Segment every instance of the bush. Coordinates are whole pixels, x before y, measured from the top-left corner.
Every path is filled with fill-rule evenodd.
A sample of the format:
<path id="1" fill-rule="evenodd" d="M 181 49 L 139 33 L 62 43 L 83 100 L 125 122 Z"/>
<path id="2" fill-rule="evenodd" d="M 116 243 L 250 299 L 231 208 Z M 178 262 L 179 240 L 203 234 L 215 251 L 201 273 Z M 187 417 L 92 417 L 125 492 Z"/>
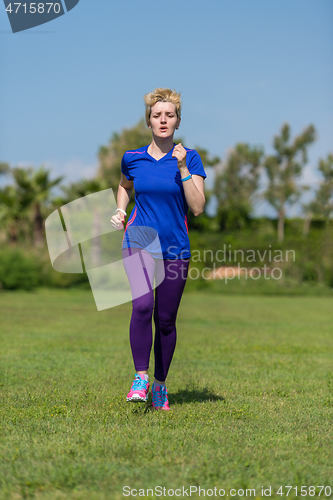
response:
<path id="1" fill-rule="evenodd" d="M 56 271 L 52 268 L 51 263 L 48 259 L 43 268 L 43 277 L 42 275 L 43 283 L 42 281 L 43 286 L 59 288 L 69 288 L 76 287 L 90 289 L 89 281 L 86 273 L 63 273 Z"/>
<path id="2" fill-rule="evenodd" d="M 269 222 L 263 219 L 256 222 L 258 227 L 239 231 L 207 232 L 191 231 L 190 237 L 192 254 L 192 262 L 197 268 L 212 267 L 215 260 L 216 267 L 240 264 L 244 267 L 261 267 L 265 264 L 269 267 L 280 267 L 283 272 L 283 276 L 299 285 L 303 283 L 308 284 L 316 282 L 329 287 L 333 287 L 333 229 L 323 231 L 312 229 L 307 238 L 302 237 L 301 224 L 294 220 L 290 227 L 290 233 L 285 235 L 285 239 L 281 244 L 277 240 L 276 233 L 269 228 Z M 246 261 L 247 251 L 255 251 L 256 261 Z M 283 256 L 283 262 L 274 261 L 276 251 L 281 251 Z M 224 253 L 219 253 L 220 261 L 217 261 L 217 253 L 221 249 Z M 242 259 L 242 252 L 234 253 L 240 250 L 244 252 L 245 259 Z M 214 258 L 209 258 L 209 249 Z M 198 251 L 200 259 L 195 260 Z M 227 258 L 231 250 L 231 260 Z M 201 258 L 207 256 L 205 263 Z M 223 261 L 220 260 L 222 256 L 226 257 Z M 289 250 L 288 261 L 286 254 Z M 263 231 L 266 225 L 267 230 Z"/>
<path id="3" fill-rule="evenodd" d="M 5 249 L 0 252 L 0 287 L 9 290 L 21 289 L 30 290 L 39 285 L 40 268 L 37 261 L 34 257 L 25 255 L 21 250 Z"/>

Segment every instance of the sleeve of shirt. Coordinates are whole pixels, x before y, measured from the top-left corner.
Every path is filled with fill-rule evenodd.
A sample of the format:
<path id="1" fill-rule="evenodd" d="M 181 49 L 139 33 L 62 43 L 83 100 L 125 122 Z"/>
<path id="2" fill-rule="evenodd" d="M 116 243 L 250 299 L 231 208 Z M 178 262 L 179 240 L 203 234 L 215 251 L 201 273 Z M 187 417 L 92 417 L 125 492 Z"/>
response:
<path id="1" fill-rule="evenodd" d="M 125 159 L 126 155 L 126 153 L 125 153 L 122 158 L 121 165 L 121 171 L 125 176 L 128 180 L 133 180 L 133 179 L 130 174 L 128 166 Z"/>
<path id="2" fill-rule="evenodd" d="M 199 175 L 203 177 L 204 178 L 208 177 L 207 176 L 205 172 L 201 158 L 197 151 L 193 150 L 191 155 L 187 166 L 189 171 L 191 175 Z"/>

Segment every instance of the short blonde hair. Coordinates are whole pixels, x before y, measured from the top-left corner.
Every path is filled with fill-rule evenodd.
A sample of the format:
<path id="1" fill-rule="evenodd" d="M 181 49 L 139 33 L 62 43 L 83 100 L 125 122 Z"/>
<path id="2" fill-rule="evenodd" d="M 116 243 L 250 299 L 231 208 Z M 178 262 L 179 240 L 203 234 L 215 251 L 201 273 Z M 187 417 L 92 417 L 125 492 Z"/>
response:
<path id="1" fill-rule="evenodd" d="M 149 126 L 150 122 L 151 108 L 158 102 L 170 102 L 174 104 L 176 108 L 176 114 L 179 119 L 181 115 L 181 94 L 175 91 L 168 88 L 157 88 L 151 92 L 144 95 L 144 99 L 146 107 L 145 115 L 147 126 Z"/>

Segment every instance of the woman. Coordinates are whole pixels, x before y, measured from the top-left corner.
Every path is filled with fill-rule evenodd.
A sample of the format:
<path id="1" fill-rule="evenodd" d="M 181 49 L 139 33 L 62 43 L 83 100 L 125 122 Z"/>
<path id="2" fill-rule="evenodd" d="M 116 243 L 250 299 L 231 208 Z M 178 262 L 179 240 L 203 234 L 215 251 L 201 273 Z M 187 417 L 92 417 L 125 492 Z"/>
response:
<path id="1" fill-rule="evenodd" d="M 127 152 L 123 156 L 121 168 L 121 177 L 117 197 L 117 210 L 111 221 L 114 227 L 121 229 L 125 219 L 126 211 L 134 185 L 136 203 L 127 224 L 123 241 L 123 250 L 124 264 L 130 283 L 132 294 L 137 285 L 134 271 L 127 256 L 138 253 L 151 285 L 156 277 L 156 260 L 142 245 L 128 242 L 128 235 L 134 229 L 142 226 L 157 231 L 161 247 L 164 278 L 155 290 L 155 300 L 151 286 L 148 293 L 133 295 L 133 307 L 130 325 L 130 341 L 136 374 L 130 391 L 127 396 L 127 401 L 147 401 L 149 386 L 148 372 L 149 360 L 152 344 L 152 315 L 154 309 L 155 337 L 154 347 L 155 363 L 154 382 L 152 386 L 152 404 L 155 409 L 170 410 L 165 382 L 176 344 L 176 316 L 187 278 L 190 255 L 190 248 L 187 225 L 187 217 L 188 207 L 196 217 L 203 212 L 205 203 L 204 188 L 205 171 L 198 153 L 173 142 L 174 131 L 179 128 L 181 117 L 181 105 L 180 94 L 166 88 L 158 88 L 144 96 L 146 107 L 146 124 L 152 131 L 152 142 L 147 146 Z"/>

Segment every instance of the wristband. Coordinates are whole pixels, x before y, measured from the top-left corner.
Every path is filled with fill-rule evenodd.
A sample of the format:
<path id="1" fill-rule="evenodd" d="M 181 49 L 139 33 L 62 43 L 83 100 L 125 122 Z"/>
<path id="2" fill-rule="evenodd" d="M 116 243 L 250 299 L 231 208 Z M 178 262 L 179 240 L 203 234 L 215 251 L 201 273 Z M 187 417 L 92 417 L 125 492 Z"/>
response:
<path id="1" fill-rule="evenodd" d="M 121 212 L 126 216 L 127 216 L 127 214 L 123 209 L 119 208 L 117 208 L 116 212 L 120 211 Z"/>
<path id="2" fill-rule="evenodd" d="M 181 178 L 182 182 L 184 182 L 190 179 L 191 178 L 193 177 L 190 175 L 188 175 L 188 176 L 182 179 Z"/>

